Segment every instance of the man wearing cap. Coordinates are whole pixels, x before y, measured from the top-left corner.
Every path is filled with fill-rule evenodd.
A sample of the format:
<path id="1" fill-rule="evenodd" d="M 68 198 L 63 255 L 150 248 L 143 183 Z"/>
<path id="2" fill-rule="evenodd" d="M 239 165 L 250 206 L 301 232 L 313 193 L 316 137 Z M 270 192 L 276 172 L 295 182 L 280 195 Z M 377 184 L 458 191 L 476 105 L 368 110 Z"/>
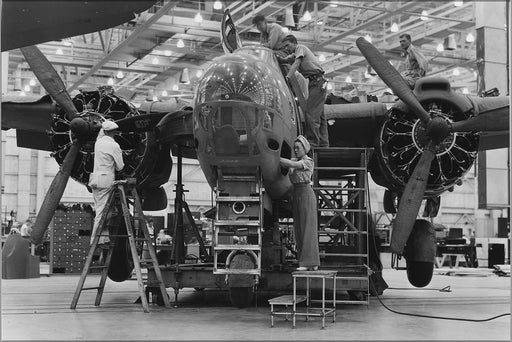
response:
<path id="1" fill-rule="evenodd" d="M 329 141 L 327 123 L 324 111 L 324 107 L 327 90 L 326 91 L 327 81 L 323 76 L 324 71 L 315 55 L 311 51 L 307 46 L 298 43 L 296 37 L 292 35 L 288 35 L 283 40 L 284 47 L 289 54 L 285 59 L 277 58 L 282 62 L 293 62 L 286 76 L 289 79 L 297 71 L 309 80 L 308 89 L 308 96 L 305 113 L 305 134 L 312 147 L 329 147 Z"/>
<path id="2" fill-rule="evenodd" d="M 94 201 L 96 214 L 91 239 L 91 244 L 98 228 L 103 211 L 106 206 L 110 191 L 115 180 L 115 172 L 120 171 L 124 168 L 124 164 L 121 149 L 118 143 L 113 138 L 118 125 L 112 121 L 107 120 L 102 124 L 102 128 L 99 133 L 94 148 L 95 153 L 94 158 L 94 169 L 92 174 L 90 175 L 89 186 L 92 190 Z M 109 242 L 108 236 L 101 236 L 99 240 L 99 244 L 105 244 Z"/>

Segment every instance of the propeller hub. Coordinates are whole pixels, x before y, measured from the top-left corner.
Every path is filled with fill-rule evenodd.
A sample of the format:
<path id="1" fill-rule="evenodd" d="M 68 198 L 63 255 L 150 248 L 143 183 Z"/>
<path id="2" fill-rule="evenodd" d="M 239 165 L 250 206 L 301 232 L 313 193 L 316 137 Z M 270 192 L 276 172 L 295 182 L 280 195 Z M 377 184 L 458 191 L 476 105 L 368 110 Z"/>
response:
<path id="1" fill-rule="evenodd" d="M 418 150 L 423 151 L 428 142 L 431 141 L 435 144 L 435 153 L 439 156 L 445 154 L 452 148 L 455 143 L 456 137 L 456 133 L 451 133 L 450 130 L 451 122 L 446 117 L 439 115 L 440 116 L 435 116 L 428 122 L 426 126 L 419 120 L 416 121 L 413 127 L 413 141 Z"/>

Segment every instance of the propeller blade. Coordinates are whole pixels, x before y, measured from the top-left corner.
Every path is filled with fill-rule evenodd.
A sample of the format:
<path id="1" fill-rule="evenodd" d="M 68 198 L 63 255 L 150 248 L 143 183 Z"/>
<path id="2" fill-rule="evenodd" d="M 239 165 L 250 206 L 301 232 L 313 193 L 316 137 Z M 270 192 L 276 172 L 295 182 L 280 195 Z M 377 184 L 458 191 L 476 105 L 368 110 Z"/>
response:
<path id="1" fill-rule="evenodd" d="M 53 217 L 56 209 L 60 201 L 68 181 L 74 163 L 79 151 L 79 144 L 75 141 L 71 146 L 62 164 L 60 169 L 53 180 L 49 188 L 34 224 L 30 239 L 35 244 L 39 244 Z"/>
<path id="2" fill-rule="evenodd" d="M 431 163 L 435 155 L 434 144 L 430 141 L 425 147 L 423 152 L 405 188 L 400 200 L 397 215 L 393 227 L 390 246 L 393 253 L 402 254 L 405 245 L 412 230 L 426 189 Z"/>
<path id="3" fill-rule="evenodd" d="M 167 113 L 154 113 L 156 114 L 151 114 L 137 115 L 122 119 L 116 121 L 115 123 L 119 126 L 118 130 L 122 132 L 144 132 L 153 131 L 156 126 Z"/>
<path id="4" fill-rule="evenodd" d="M 389 86 L 393 91 L 416 115 L 424 124 L 428 123 L 431 119 L 429 114 L 425 110 L 415 96 L 409 86 L 400 74 L 376 48 L 363 37 L 359 37 L 356 41 L 356 44 L 363 55 L 385 84 Z"/>
<path id="5" fill-rule="evenodd" d="M 63 109 L 66 113 L 70 121 L 78 116 L 78 113 L 64 84 L 58 74 L 48 60 L 36 46 L 28 46 L 20 49 L 31 69 L 41 84 L 51 96 Z"/>
<path id="6" fill-rule="evenodd" d="M 455 122 L 452 125 L 452 132 L 477 132 L 500 131 L 508 130 L 509 124 L 509 106 L 504 106 L 499 108 L 479 113 L 479 115 L 466 120 Z"/>

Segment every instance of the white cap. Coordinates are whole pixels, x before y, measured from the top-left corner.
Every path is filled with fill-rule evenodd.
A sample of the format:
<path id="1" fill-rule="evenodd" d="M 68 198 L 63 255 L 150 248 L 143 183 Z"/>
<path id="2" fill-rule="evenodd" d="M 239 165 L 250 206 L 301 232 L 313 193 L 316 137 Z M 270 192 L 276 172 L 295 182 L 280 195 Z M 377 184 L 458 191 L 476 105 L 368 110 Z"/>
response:
<path id="1" fill-rule="evenodd" d="M 102 123 L 102 129 L 105 131 L 111 131 L 117 129 L 119 127 L 115 122 L 108 120 L 107 120 Z"/>

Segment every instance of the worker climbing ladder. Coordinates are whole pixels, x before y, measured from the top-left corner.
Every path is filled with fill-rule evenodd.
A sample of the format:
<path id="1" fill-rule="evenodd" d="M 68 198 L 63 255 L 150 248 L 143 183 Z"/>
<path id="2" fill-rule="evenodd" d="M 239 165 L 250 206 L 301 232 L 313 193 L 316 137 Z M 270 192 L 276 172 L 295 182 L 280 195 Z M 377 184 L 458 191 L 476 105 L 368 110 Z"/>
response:
<path id="1" fill-rule="evenodd" d="M 135 179 L 128 179 L 129 180 L 116 181 L 110 194 L 105 209 L 102 214 L 98 228 L 95 234 L 78 284 L 71 305 L 71 309 L 75 309 L 82 291 L 87 290 L 97 290 L 95 306 L 99 306 L 102 298 L 113 252 L 118 242 L 125 242 L 124 238 L 128 238 L 141 300 L 144 312 L 149 312 L 148 301 L 145 292 L 144 285 L 145 281 L 142 276 L 141 267 L 153 267 L 157 280 L 151 284 L 146 281 L 146 285 L 159 288 L 165 307 L 170 307 L 169 300 L 158 263 L 155 250 L 146 223 L 139 197 L 136 188 Z M 119 225 L 115 225 L 114 232 L 108 233 L 107 224 L 107 217 L 114 212 L 120 204 L 122 217 L 126 225 L 126 233 L 120 231 Z M 107 247 L 103 265 L 92 265 L 94 255 L 97 248 L 100 248 L 98 243 L 101 236 L 107 236 L 111 239 Z M 101 275 L 98 286 L 90 287 L 84 287 L 87 276 L 93 269 L 101 269 Z M 142 259 L 139 255 L 137 244 L 141 245 L 145 243 L 151 259 L 146 260 Z M 130 213 L 129 202 L 132 203 L 133 213 Z M 135 221 L 139 224 L 134 225 Z"/>
<path id="2" fill-rule="evenodd" d="M 369 281 L 368 226 L 369 222 L 368 173 L 367 166 L 370 150 L 362 148 L 314 148 L 314 158 L 315 166 L 313 178 L 314 184 L 313 188 L 317 196 L 319 224 L 319 245 L 322 269 L 337 269 L 338 290 L 347 290 L 352 300 L 337 300 L 337 304 L 368 304 L 369 292 Z"/>
<path id="3" fill-rule="evenodd" d="M 261 275 L 262 218 L 263 214 L 261 177 L 258 170 L 252 174 L 242 173 L 222 174 L 216 188 L 216 218 L 213 226 L 214 274 L 238 274 Z M 232 262 L 235 255 L 244 253 L 250 257 L 244 262 Z M 224 267 L 219 266 L 222 252 L 222 263 L 225 257 Z"/>

